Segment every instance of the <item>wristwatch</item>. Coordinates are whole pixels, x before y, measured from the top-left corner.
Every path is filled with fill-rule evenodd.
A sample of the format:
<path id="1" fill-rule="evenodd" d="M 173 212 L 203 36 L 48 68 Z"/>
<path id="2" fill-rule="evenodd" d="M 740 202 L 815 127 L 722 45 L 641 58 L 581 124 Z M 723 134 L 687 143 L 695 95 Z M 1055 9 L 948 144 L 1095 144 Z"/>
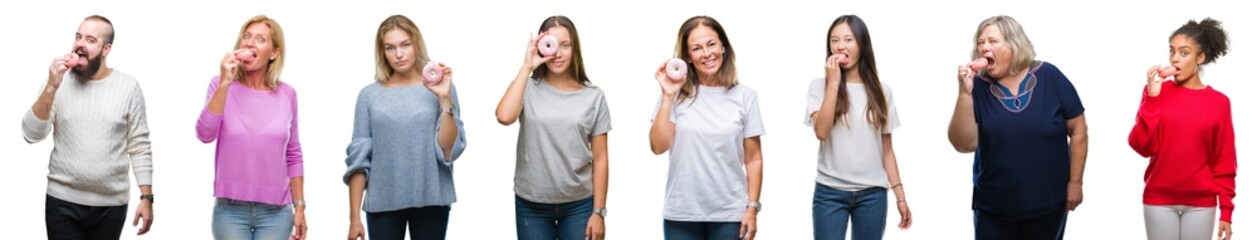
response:
<path id="1" fill-rule="evenodd" d="M 452 104 L 451 106 L 445 107 L 440 109 L 442 114 L 453 114 L 454 108 Z"/>
<path id="2" fill-rule="evenodd" d="M 607 209 L 605 208 L 598 208 L 594 209 L 594 214 L 599 216 L 601 218 L 605 219 L 605 218 L 607 214 Z"/>
<path id="3" fill-rule="evenodd" d="M 760 202 L 751 201 L 753 202 L 749 202 L 747 207 L 755 209 L 757 213 L 761 211 L 762 205 Z"/>
<path id="4" fill-rule="evenodd" d="M 140 198 L 142 200 L 147 200 L 151 203 L 155 202 L 154 201 L 154 195 L 152 194 L 143 194 L 145 195 L 141 195 Z"/>
<path id="5" fill-rule="evenodd" d="M 302 207 L 306 205 L 306 202 L 303 200 L 296 200 L 292 202 L 293 207 Z"/>

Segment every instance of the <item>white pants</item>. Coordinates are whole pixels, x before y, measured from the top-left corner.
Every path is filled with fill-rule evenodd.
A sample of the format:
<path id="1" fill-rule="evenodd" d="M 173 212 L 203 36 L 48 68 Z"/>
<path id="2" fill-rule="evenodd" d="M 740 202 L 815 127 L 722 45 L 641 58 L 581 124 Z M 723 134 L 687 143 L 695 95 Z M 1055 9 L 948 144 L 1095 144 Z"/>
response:
<path id="1" fill-rule="evenodd" d="M 1216 207 L 1196 207 L 1180 205 L 1143 205 L 1147 239 L 1152 240 L 1208 240 L 1212 238 L 1213 229 L 1215 220 L 1215 213 Z"/>

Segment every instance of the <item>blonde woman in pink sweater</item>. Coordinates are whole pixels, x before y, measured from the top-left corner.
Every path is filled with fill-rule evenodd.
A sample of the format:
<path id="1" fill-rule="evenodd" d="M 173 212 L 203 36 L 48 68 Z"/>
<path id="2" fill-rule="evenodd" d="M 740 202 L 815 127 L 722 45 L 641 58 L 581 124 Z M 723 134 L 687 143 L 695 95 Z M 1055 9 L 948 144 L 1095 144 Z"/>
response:
<path id="1" fill-rule="evenodd" d="M 212 223 L 214 239 L 304 239 L 306 231 L 303 195 L 303 156 L 298 136 L 297 99 L 295 90 L 289 85 L 278 80 L 284 61 L 284 39 L 282 30 L 276 20 L 260 15 L 248 20 L 242 27 L 234 50 L 225 55 L 220 65 L 221 74 L 210 82 L 205 106 L 196 125 L 198 138 L 205 143 L 216 142 L 214 195 L 217 199 Z"/>

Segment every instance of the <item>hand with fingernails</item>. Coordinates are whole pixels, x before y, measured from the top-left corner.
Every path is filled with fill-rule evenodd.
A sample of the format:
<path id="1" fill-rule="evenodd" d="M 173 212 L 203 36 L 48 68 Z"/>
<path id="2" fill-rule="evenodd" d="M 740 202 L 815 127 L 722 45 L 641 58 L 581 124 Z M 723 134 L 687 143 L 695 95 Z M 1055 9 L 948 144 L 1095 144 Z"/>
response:
<path id="1" fill-rule="evenodd" d="M 539 35 L 534 35 L 529 38 L 524 61 L 524 68 L 528 71 L 532 71 L 544 64 L 556 58 L 552 52 L 550 55 L 542 55 L 540 48 L 539 49 L 541 39 L 545 39 L 547 37 L 554 38 L 543 32 Z M 557 47 L 555 51 L 557 52 Z"/>
<path id="2" fill-rule="evenodd" d="M 825 70 L 825 76 L 827 84 L 831 84 L 831 86 L 836 86 L 842 78 L 842 67 L 848 63 L 849 63 L 849 59 L 846 53 L 838 53 L 830 56 L 826 59 Z"/>
<path id="3" fill-rule="evenodd" d="M 248 49 L 238 49 L 226 53 L 220 63 L 220 77 L 219 88 L 227 87 L 239 77 L 239 69 L 242 64 L 248 64 L 256 61 L 257 54 L 254 50 Z"/>
<path id="4" fill-rule="evenodd" d="M 1147 72 L 1147 93 L 1149 97 L 1155 97 L 1159 95 L 1163 81 L 1167 80 L 1171 77 L 1177 75 L 1179 71 L 1176 67 L 1170 65 L 1164 66 L 1159 66 L 1153 65 Z"/>
<path id="5" fill-rule="evenodd" d="M 54 88 L 58 88 L 61 83 L 66 72 L 79 64 L 81 57 L 77 54 L 72 52 L 58 58 L 54 58 L 49 68 L 49 77 L 47 85 Z"/>
<path id="6" fill-rule="evenodd" d="M 979 71 L 984 69 L 988 66 L 988 62 L 986 58 L 978 58 L 969 63 L 963 64 L 958 66 L 958 73 L 957 77 L 960 84 L 960 94 L 971 94 L 973 89 L 973 82 L 974 78 L 979 72 Z"/>
<path id="7" fill-rule="evenodd" d="M 960 74 L 964 93 L 972 93 L 973 79 L 979 74 L 984 71 L 989 71 L 989 68 L 993 67 L 994 58 L 989 51 L 980 57 L 973 60 L 965 65 L 961 65 Z M 966 72 L 965 66 L 968 68 Z"/>
<path id="8" fill-rule="evenodd" d="M 435 62 L 429 62 L 424 68 L 421 73 L 426 83 L 423 85 L 441 100 L 446 100 L 450 98 L 453 74 L 451 68 L 443 63 Z"/>

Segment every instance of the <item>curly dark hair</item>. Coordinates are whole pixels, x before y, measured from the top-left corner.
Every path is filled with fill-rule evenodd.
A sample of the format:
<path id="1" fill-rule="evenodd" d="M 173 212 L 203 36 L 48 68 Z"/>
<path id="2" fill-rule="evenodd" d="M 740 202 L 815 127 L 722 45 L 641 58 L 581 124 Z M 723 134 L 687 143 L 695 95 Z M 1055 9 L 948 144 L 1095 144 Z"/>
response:
<path id="1" fill-rule="evenodd" d="M 1221 27 L 1221 23 L 1214 19 L 1210 18 L 1206 18 L 1199 22 L 1191 20 L 1176 30 L 1170 37 L 1171 42 L 1175 36 L 1183 35 L 1195 41 L 1199 46 L 1200 50 L 1205 56 L 1204 64 L 1208 64 L 1214 62 L 1218 58 L 1227 54 L 1229 42 L 1227 34 Z"/>

